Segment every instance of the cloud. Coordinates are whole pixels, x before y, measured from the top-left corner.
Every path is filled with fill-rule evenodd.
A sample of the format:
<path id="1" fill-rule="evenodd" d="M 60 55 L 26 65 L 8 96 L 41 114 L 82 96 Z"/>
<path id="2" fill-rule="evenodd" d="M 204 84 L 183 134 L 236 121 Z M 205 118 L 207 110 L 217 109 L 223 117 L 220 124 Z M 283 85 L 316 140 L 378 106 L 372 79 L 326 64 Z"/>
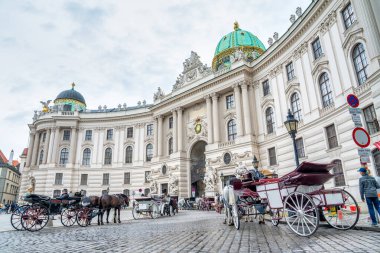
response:
<path id="1" fill-rule="evenodd" d="M 202 62 L 210 66 L 216 45 L 222 36 L 232 31 L 234 20 L 238 21 L 242 29 L 250 31 L 256 35 L 267 45 L 266 40 L 276 31 L 282 34 L 290 27 L 289 17 L 299 5 L 305 10 L 310 1 L 292 0 L 285 2 L 281 0 L 238 1 L 228 0 L 213 1 L 189 0 L 178 1 L 174 0 L 140 1 L 93 0 L 73 1 L 56 0 L 53 5 L 49 0 L 34 0 L 32 1 L 0 1 L 0 68 L 2 72 L 0 76 L 0 84 L 3 112 L 0 116 L 0 147 L 6 154 L 13 148 L 18 156 L 27 145 L 28 129 L 34 110 L 41 110 L 40 100 L 54 99 L 61 90 L 69 89 L 72 82 L 77 84 L 76 88 L 85 98 L 89 108 L 96 109 L 99 104 L 114 107 L 125 102 L 131 106 L 136 105 L 137 101 L 146 99 L 148 103 L 152 102 L 153 93 L 159 85 L 166 94 L 170 92 L 178 74 L 182 72 L 184 59 L 189 57 L 191 49 L 198 53 Z"/>

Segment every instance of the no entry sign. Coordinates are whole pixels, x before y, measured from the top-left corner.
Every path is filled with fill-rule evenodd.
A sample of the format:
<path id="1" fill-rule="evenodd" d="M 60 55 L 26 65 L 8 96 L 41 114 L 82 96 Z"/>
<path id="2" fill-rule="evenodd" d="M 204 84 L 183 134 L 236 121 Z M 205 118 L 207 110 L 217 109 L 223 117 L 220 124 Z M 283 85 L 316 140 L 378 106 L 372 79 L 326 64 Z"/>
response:
<path id="1" fill-rule="evenodd" d="M 365 129 L 358 127 L 354 129 L 352 133 L 352 137 L 354 141 L 356 144 L 357 145 L 362 148 L 368 147 L 370 143 L 370 137 L 368 133 Z"/>
<path id="2" fill-rule="evenodd" d="M 347 96 L 347 101 L 350 106 L 354 108 L 358 107 L 359 105 L 359 99 L 354 94 L 350 94 L 348 95 Z"/>

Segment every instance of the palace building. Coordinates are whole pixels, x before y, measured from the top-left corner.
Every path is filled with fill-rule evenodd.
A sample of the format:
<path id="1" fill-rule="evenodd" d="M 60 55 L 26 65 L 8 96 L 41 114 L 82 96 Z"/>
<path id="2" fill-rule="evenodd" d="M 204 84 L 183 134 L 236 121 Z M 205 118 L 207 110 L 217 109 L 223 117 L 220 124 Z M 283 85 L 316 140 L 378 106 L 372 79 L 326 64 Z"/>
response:
<path id="1" fill-rule="evenodd" d="M 358 148 L 352 139 L 354 126 L 345 97 L 352 92 L 360 99 L 361 123 L 371 136 L 371 154 L 369 167 L 373 175 L 380 175 L 380 151 L 372 144 L 380 139 L 380 15 L 380 2 L 373 0 L 364 1 L 354 0 L 314 0 L 304 12 L 298 7 L 296 14 L 290 17 L 291 26 L 280 38 L 276 32 L 268 41 L 269 47 L 265 47 L 261 40 L 235 22 L 232 32 L 226 27 L 226 33 L 216 44 L 215 54 L 210 67 L 202 63 L 197 53 L 191 52 L 190 57 L 184 61 L 182 73 L 178 76 L 171 91 L 165 94 L 159 87 L 153 95 L 153 104 L 140 103 L 136 106 L 120 105 L 116 108 L 101 107 L 94 109 L 87 108 L 85 99 L 76 86 L 62 92 L 55 98 L 53 106 L 45 105 L 42 111 L 35 113 L 33 120 L 29 125 L 30 133 L 28 151 L 22 178 L 21 193 L 34 181 L 35 193 L 57 196 L 64 187 L 73 192 L 84 188 L 89 195 L 99 195 L 103 192 L 132 194 L 141 188 L 146 194 L 166 190 L 181 197 L 200 196 L 220 191 L 224 181 L 234 175 L 237 166 L 241 163 L 250 168 L 254 155 L 258 159 L 260 168 L 274 170 L 280 176 L 295 169 L 293 144 L 284 124 L 289 108 L 299 122 L 296 145 L 300 162 L 305 161 L 336 164 L 334 171 L 337 175 L 327 186 L 344 187 L 358 196 L 358 175 L 357 170 L 360 166 Z"/>

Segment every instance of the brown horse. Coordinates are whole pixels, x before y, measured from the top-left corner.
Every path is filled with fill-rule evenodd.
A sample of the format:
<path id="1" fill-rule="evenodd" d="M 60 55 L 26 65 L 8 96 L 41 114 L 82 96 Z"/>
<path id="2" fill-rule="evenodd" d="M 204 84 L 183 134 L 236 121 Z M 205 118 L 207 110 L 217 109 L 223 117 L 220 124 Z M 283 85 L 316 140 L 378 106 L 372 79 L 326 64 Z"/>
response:
<path id="1" fill-rule="evenodd" d="M 111 208 L 114 208 L 114 223 L 116 223 L 116 215 L 118 215 L 118 222 L 121 223 L 120 216 L 120 211 L 121 207 L 125 205 L 129 205 L 129 197 L 123 194 L 117 194 L 111 195 L 105 194 L 100 197 L 99 202 L 99 210 L 100 210 L 98 218 L 98 225 L 104 225 L 103 220 L 103 216 L 105 211 L 107 211 L 107 213 L 106 222 L 109 223 L 109 215 Z"/>

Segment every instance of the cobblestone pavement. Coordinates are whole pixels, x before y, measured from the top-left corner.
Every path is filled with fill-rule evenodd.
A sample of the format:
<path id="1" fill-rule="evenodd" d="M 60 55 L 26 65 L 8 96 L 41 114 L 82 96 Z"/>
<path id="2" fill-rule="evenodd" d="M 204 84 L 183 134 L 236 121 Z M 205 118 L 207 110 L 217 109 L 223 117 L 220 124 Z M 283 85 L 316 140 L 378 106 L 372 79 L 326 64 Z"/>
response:
<path id="1" fill-rule="evenodd" d="M 102 226 L 92 225 L 86 228 L 75 226 L 70 228 L 60 227 L 46 228 L 39 232 L 13 231 L 0 232 L 0 252 L 71 252 L 213 252 L 380 252 L 380 233 L 354 230 L 344 231 L 321 227 L 312 238 L 305 238 L 297 236 L 290 232 L 286 225 L 272 226 L 270 222 L 260 226 L 256 221 L 252 223 L 242 223 L 240 231 L 222 224 L 223 216 L 213 212 L 187 211 L 181 211 L 179 215 L 172 217 L 165 217 L 154 220 L 146 219 L 125 221 L 120 224 L 110 224 Z"/>

